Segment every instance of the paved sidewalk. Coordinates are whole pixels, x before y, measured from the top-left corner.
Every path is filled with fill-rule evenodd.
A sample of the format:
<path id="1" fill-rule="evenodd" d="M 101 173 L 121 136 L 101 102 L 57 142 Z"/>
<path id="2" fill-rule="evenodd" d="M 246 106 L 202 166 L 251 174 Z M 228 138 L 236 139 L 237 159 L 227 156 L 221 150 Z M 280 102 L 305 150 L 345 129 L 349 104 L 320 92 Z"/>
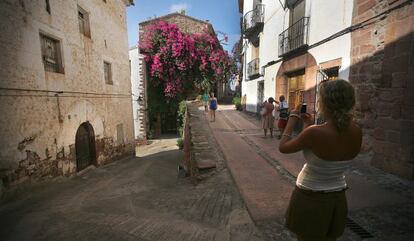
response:
<path id="1" fill-rule="evenodd" d="M 217 120 L 210 125 L 222 149 L 228 163 L 229 168 L 245 200 L 250 213 L 254 221 L 259 224 L 269 240 L 292 240 L 292 238 L 283 227 L 283 217 L 291 191 L 294 186 L 295 179 L 304 163 L 303 154 L 297 153 L 288 155 L 282 154 L 278 151 L 278 139 L 263 138 L 263 132 L 260 128 L 260 121 L 255 117 L 234 110 L 228 106 L 220 106 L 217 115 Z M 348 183 L 350 187 L 348 193 L 350 226 L 354 231 L 347 228 L 345 234 L 340 240 L 414 240 L 414 182 L 403 180 L 362 164 L 364 162 L 356 160 L 355 164 L 347 176 Z M 363 239 L 364 235 L 373 235 L 368 239 Z M 361 228 L 368 232 L 361 232 Z"/>
<path id="2" fill-rule="evenodd" d="M 14 194 L 10 192 L 0 204 L 0 240 L 48 240 L 55 241 L 90 240 L 178 241 L 214 241 L 258 241 L 263 239 L 250 218 L 238 191 L 226 168 L 195 186 L 189 179 L 177 178 L 177 164 L 184 154 L 176 148 L 176 139 L 170 139 L 154 141 L 151 145 L 137 148 L 141 157 L 125 159 L 90 171 L 74 178 L 62 178 L 32 186 L 27 190 L 17 190 Z"/>

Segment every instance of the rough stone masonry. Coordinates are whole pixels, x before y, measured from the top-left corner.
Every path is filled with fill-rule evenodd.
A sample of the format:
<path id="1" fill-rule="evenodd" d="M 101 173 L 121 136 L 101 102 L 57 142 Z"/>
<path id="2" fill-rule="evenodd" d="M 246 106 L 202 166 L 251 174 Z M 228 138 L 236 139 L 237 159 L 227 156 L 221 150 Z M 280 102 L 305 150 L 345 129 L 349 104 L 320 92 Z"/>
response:
<path id="1" fill-rule="evenodd" d="M 84 158 L 90 162 L 84 165 L 101 165 L 123 156 L 133 154 L 134 148 L 128 55 L 126 19 L 126 8 L 132 1 L 120 0 L 113 1 L 61 0 L 52 1 L 6 0 L 0 2 L 0 20 L 2 55 L 0 59 L 0 112 L 2 116 L 0 120 L 0 187 L 19 183 L 23 181 L 63 175 L 70 175 L 78 171 L 76 142 L 80 125 L 84 126 L 84 135 L 79 137 L 87 138 L 84 152 L 90 155 Z"/>

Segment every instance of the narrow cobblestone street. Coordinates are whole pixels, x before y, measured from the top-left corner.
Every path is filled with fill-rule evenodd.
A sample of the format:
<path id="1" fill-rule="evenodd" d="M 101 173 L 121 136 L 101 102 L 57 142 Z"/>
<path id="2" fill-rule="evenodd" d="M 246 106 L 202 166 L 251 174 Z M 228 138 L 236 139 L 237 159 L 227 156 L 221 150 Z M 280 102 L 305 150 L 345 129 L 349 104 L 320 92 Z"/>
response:
<path id="1" fill-rule="evenodd" d="M 151 145 L 137 149 L 141 157 L 121 160 L 70 179 L 62 178 L 51 183 L 47 182 L 34 187 L 29 191 L 20 190 L 8 195 L 0 207 L 0 240 L 159 240 L 206 240 L 262 240 L 250 218 L 241 198 L 227 171 L 223 170 L 202 183 L 195 185 L 188 179 L 177 179 L 177 165 L 183 154 L 176 148 L 176 138 L 171 139 L 157 140 Z"/>
<path id="2" fill-rule="evenodd" d="M 277 151 L 278 139 L 264 138 L 258 118 L 233 110 L 232 106 L 221 105 L 217 114 L 215 123 L 203 120 L 199 123 L 212 131 L 216 143 L 210 144 L 225 161 L 225 166 L 207 175 L 196 185 L 188 178 L 177 178 L 177 165 L 183 156 L 176 146 L 176 138 L 169 137 L 161 140 L 155 140 L 149 145 L 137 149 L 137 157 L 121 160 L 68 179 L 62 178 L 28 187 L 9 192 L 3 201 L 0 210 L 0 232 L 1 240 L 242 240 L 250 241 L 255 240 L 296 240 L 283 226 L 285 210 L 297 175 L 304 162 L 301 153 L 283 155 Z M 347 176 L 350 187 L 348 193 L 350 222 L 341 241 L 373 240 L 378 241 L 399 240 L 397 241 L 413 240 L 414 236 L 414 192 L 413 183 L 365 166 L 357 161 Z M 204 118 L 209 118 L 206 112 Z"/>
<path id="3" fill-rule="evenodd" d="M 0 241 L 124 241 L 310 241 L 414 241 L 414 0 L 213 0 L 205 1 L 139 0 L 0 0 L 0 24 L 2 53 L 0 77 Z"/>
<path id="4" fill-rule="evenodd" d="M 235 110 L 230 106 L 220 106 L 216 118 L 216 122 L 209 123 L 227 161 L 228 167 L 245 201 L 251 217 L 265 234 L 267 240 L 295 240 L 283 226 L 284 215 L 291 192 L 294 186 L 295 179 L 304 164 L 304 160 L 301 153 L 285 155 L 278 151 L 278 139 L 264 138 L 262 129 L 260 129 L 260 122 L 257 118 Z M 346 175 L 350 188 L 347 193 L 349 205 L 349 223 L 344 236 L 339 240 L 414 240 L 414 182 L 407 181 L 366 166 L 362 164 L 361 157 L 358 157 L 351 171 Z M 350 230 L 351 225 L 356 232 Z M 361 227 L 366 232 L 361 233 Z"/>

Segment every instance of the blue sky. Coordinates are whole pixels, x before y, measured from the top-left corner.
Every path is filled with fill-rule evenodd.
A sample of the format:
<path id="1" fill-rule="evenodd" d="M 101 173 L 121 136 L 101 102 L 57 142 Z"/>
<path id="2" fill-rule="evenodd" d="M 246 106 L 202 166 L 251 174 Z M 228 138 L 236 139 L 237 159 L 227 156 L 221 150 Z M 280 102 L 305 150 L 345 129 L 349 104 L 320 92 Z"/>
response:
<path id="1" fill-rule="evenodd" d="M 138 38 L 138 23 L 146 20 L 151 17 L 157 16 L 158 17 L 181 9 L 185 9 L 187 15 L 203 20 L 209 20 L 216 32 L 219 31 L 223 32 L 228 35 L 229 39 L 228 44 L 223 46 L 227 50 L 230 52 L 234 44 L 240 38 L 240 24 L 239 26 L 240 16 L 238 10 L 238 0 L 190 0 L 186 1 L 162 0 L 134 0 L 135 6 L 131 6 L 127 10 L 128 38 L 130 47 L 136 45 Z"/>

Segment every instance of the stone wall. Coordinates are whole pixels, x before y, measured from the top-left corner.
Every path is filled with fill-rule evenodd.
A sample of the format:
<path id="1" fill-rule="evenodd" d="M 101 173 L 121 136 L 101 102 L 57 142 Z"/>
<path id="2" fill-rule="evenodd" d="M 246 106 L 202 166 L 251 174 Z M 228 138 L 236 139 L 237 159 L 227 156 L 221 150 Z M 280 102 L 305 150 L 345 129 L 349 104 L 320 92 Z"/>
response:
<path id="1" fill-rule="evenodd" d="M 225 167 L 224 158 L 209 126 L 206 113 L 205 114 L 201 103 L 194 101 L 192 102 L 188 101 L 187 105 L 184 129 L 184 158 L 181 164 L 188 176 L 195 177 L 198 181 L 216 173 L 216 171 L 220 171 Z"/>
<path id="2" fill-rule="evenodd" d="M 152 19 L 140 23 L 139 26 L 140 36 L 143 36 L 145 26 L 146 26 L 158 21 L 163 21 L 176 24 L 182 32 L 189 33 L 189 34 L 200 33 L 206 30 L 211 31 L 209 32 L 214 33 L 214 31 L 212 25 L 206 21 L 204 21 L 179 13 L 172 13 L 167 15 Z"/>
<path id="3" fill-rule="evenodd" d="M 77 130 L 81 124 L 87 122 L 92 126 L 94 134 L 95 165 L 102 165 L 123 156 L 134 154 L 134 144 L 128 54 L 126 19 L 126 6 L 124 1 L 76 0 L 62 0 L 50 1 L 50 14 L 47 10 L 46 1 L 16 0 L 5 0 L 0 2 L 0 20 L 2 55 L 0 62 L 0 109 L 2 116 L 0 120 L 0 178 L 4 185 L 16 184 L 26 180 L 35 180 L 63 175 L 70 175 L 76 172 L 76 154 L 75 141 Z M 45 71 L 42 59 L 40 33 L 53 37 L 60 41 L 60 48 L 63 67 L 63 73 Z M 78 13 L 78 5 L 88 13 L 90 25 L 90 37 L 81 34 L 79 30 Z M 103 61 L 111 62 L 112 80 L 113 84 L 105 84 Z"/>
<path id="4" fill-rule="evenodd" d="M 353 18 L 353 24 L 357 24 L 369 19 L 374 18 L 363 24 L 363 28 L 357 30 L 352 33 L 352 63 L 350 71 L 350 81 L 356 87 L 357 97 L 356 113 L 359 121 L 363 128 L 363 152 L 371 164 L 384 170 L 408 178 L 413 179 L 414 161 L 414 21 L 414 5 L 412 1 L 402 0 L 355 0 Z M 377 17 L 377 15 L 388 10 L 389 12 Z"/>

